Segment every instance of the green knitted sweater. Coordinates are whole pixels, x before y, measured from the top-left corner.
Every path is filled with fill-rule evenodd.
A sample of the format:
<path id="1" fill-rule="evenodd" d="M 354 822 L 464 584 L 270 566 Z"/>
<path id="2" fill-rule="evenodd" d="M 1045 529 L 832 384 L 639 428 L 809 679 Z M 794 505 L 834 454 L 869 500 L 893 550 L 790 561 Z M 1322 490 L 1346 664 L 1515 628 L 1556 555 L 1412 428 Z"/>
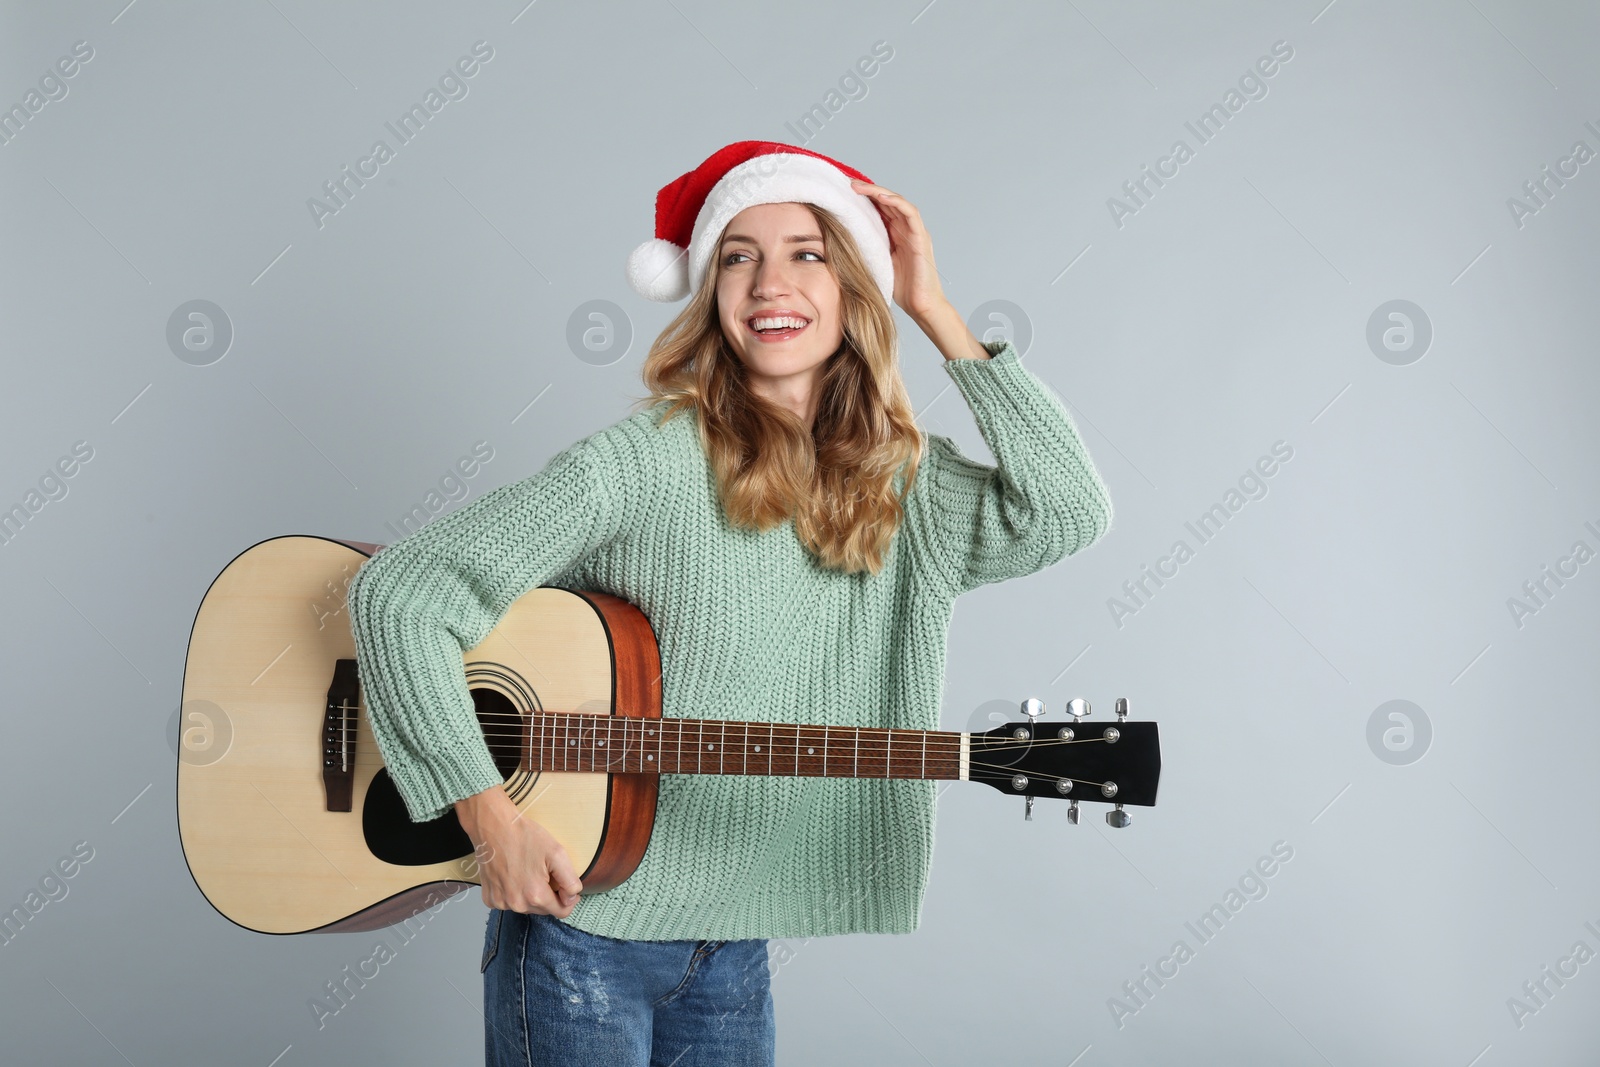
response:
<path id="1" fill-rule="evenodd" d="M 349 585 L 348 604 L 369 721 L 390 774 L 414 821 L 438 817 L 456 801 L 502 782 L 475 719 L 462 654 L 483 640 L 519 596 L 540 585 L 611 592 L 641 608 L 652 624 L 662 657 L 664 716 L 938 729 L 952 602 L 963 591 L 1039 571 L 1098 540 L 1113 519 L 1110 498 L 1063 403 L 1001 341 L 984 344 L 991 358 L 947 360 L 945 369 L 967 401 L 998 466 L 968 460 L 947 437 L 924 433 L 925 454 L 881 573 L 849 575 L 821 568 L 795 536 L 792 520 L 760 534 L 727 523 L 692 410 L 662 422 L 657 404 L 557 452 L 537 474 L 501 487 L 394 543 L 365 562 Z M 652 836 L 635 874 L 611 891 L 584 895 L 565 921 L 588 932 L 625 939 L 746 939 L 916 930 L 933 851 L 934 781 L 664 774 Z"/>

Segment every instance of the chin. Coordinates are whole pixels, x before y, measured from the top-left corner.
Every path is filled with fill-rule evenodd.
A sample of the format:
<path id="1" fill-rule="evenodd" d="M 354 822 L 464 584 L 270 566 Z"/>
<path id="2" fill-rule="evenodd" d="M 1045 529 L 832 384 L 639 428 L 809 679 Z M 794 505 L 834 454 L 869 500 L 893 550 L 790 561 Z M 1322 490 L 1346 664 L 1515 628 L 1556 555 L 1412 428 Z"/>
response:
<path id="1" fill-rule="evenodd" d="M 817 351 L 815 345 L 786 352 L 758 351 L 744 353 L 742 358 L 747 369 L 760 375 L 771 377 L 780 377 L 802 372 L 825 363 L 833 350 Z"/>

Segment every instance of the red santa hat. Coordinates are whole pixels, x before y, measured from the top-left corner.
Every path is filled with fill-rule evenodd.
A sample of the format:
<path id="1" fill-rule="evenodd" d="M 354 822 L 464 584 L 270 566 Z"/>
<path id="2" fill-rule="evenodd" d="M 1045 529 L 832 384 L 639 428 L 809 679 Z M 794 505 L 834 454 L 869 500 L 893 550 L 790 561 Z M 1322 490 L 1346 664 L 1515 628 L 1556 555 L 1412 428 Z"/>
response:
<path id="1" fill-rule="evenodd" d="M 766 203 L 799 202 L 821 206 L 837 216 L 855 240 L 886 301 L 892 305 L 893 269 L 887 229 L 875 202 L 851 188 L 850 179 L 869 181 L 866 175 L 824 155 L 787 144 L 763 141 L 740 141 L 721 148 L 695 168 L 658 190 L 655 237 L 635 248 L 627 257 L 626 274 L 632 289 L 648 299 L 665 302 L 681 299 L 699 287 L 725 225 L 745 208 Z"/>

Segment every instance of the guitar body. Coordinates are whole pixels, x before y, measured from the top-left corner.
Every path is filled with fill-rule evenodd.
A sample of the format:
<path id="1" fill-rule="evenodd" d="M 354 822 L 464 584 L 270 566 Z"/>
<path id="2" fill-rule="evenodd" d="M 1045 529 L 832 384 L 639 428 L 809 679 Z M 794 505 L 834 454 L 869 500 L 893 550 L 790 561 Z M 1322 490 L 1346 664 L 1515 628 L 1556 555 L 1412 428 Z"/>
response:
<path id="1" fill-rule="evenodd" d="M 178 768 L 178 821 L 185 858 L 199 889 L 219 912 L 242 927 L 265 933 L 342 932 L 390 926 L 480 882 L 470 842 L 452 813 L 427 823 L 412 824 L 388 775 L 365 714 L 364 698 L 345 717 L 330 709 L 330 687 L 341 661 L 356 657 L 345 601 L 348 581 L 379 546 L 310 536 L 283 536 L 261 542 L 237 556 L 210 586 L 197 612 L 185 663 Z M 462 656 L 468 686 L 513 802 L 562 842 L 588 893 L 612 888 L 630 876 L 645 851 L 655 815 L 658 775 L 527 770 L 510 741 L 526 736 L 520 720 L 542 710 L 660 719 L 661 669 L 655 638 L 644 613 L 618 596 L 540 587 L 522 596 L 483 642 Z M 333 785 L 323 772 L 330 765 L 345 776 Z"/>

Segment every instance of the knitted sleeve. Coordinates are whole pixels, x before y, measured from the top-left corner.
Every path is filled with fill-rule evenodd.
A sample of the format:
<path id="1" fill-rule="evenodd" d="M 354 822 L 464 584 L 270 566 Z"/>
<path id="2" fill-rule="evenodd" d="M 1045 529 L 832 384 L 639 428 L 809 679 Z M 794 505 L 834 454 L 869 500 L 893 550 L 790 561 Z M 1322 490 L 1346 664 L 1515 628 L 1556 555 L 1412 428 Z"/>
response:
<path id="1" fill-rule="evenodd" d="M 991 359 L 947 359 L 944 367 L 966 399 L 998 465 L 991 466 L 966 458 L 948 437 L 929 434 L 931 544 L 952 594 L 1036 572 L 1096 542 L 1109 528 L 1114 514 L 1110 497 L 1064 405 L 1047 386 L 1023 366 L 1011 341 L 985 342 Z"/>
<path id="2" fill-rule="evenodd" d="M 465 675 L 463 654 L 483 641 L 518 597 L 574 566 L 615 535 L 618 516 L 607 487 L 608 472 L 585 438 L 556 455 L 536 475 L 499 488 L 386 547 L 364 563 L 349 584 L 347 603 L 367 716 L 385 764 L 412 820 L 422 822 L 445 814 L 455 801 L 502 783 L 476 718 Z"/>

